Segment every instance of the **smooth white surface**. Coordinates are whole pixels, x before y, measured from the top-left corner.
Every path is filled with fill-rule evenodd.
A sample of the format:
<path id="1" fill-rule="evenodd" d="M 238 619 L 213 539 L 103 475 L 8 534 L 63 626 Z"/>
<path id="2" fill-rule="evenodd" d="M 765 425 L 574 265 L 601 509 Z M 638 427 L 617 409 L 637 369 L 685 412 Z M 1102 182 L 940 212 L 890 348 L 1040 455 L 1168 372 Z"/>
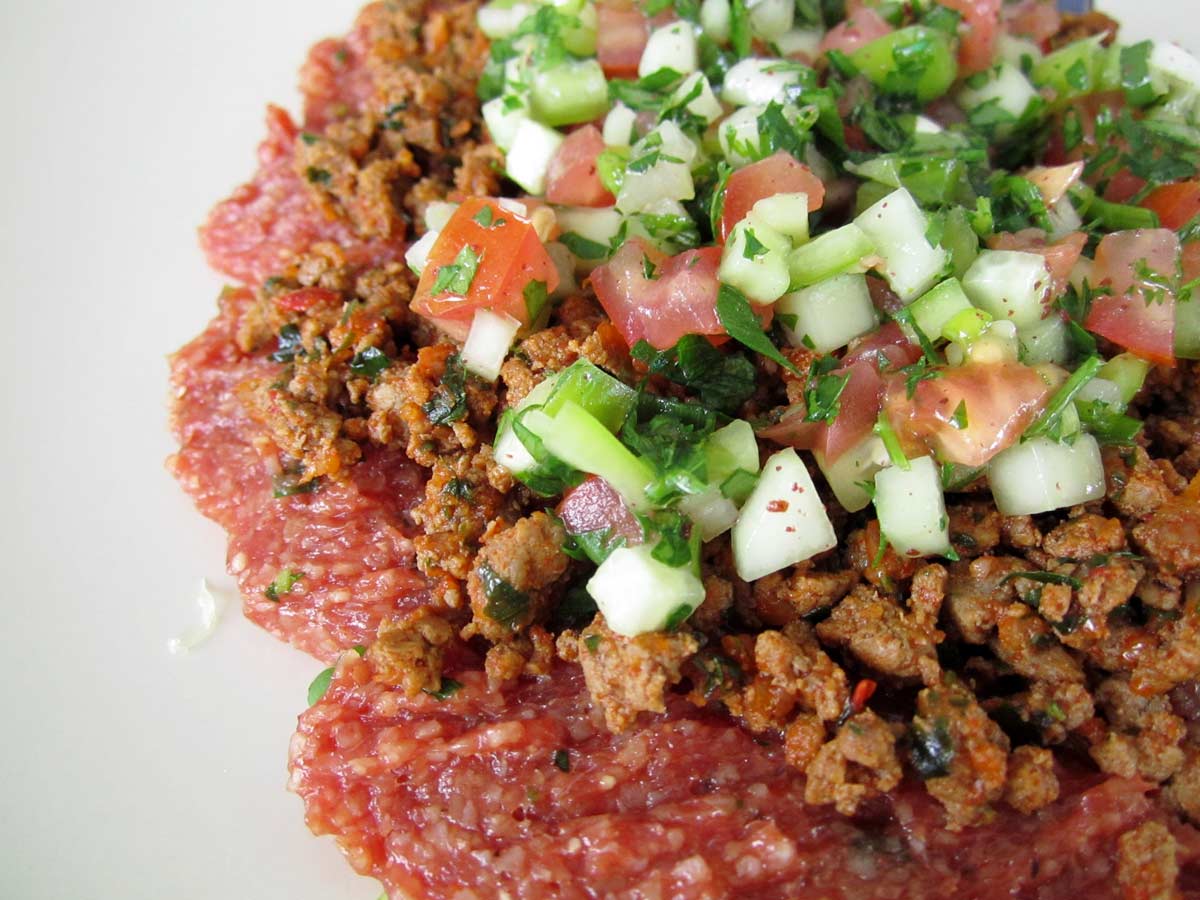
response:
<path id="1" fill-rule="evenodd" d="M 4 325 L 0 332 L 0 471 L 4 472 L 2 562 L 4 571 L 0 698 L 0 897 L 16 900 L 214 900 L 376 900 L 377 885 L 350 873 L 330 840 L 310 837 L 299 800 L 284 790 L 287 742 L 317 663 L 249 626 L 233 607 L 209 642 L 185 658 L 170 657 L 165 643 L 196 615 L 190 602 L 199 576 L 228 592 L 222 535 L 197 515 L 162 467 L 173 445 L 166 427 L 166 354 L 195 334 L 211 314 L 220 282 L 204 266 L 193 235 L 209 206 L 252 172 L 266 101 L 296 107 L 295 72 L 311 42 L 349 27 L 357 0 L 218 0 L 189 4 L 129 0 L 106 4 L 8 0 L 0 5 L 0 102 L 5 125 L 0 147 L 0 269 Z M 1107 6 L 1133 21 L 1132 33 L 1170 35 L 1200 50 L 1200 32 L 1184 1 L 1137 4 L 1124 0 Z"/>

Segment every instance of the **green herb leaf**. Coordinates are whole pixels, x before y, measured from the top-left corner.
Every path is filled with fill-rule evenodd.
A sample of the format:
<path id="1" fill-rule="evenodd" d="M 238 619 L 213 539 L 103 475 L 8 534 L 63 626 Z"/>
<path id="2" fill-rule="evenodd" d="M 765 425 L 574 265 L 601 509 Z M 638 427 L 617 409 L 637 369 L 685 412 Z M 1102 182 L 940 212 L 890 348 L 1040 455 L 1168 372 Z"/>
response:
<path id="1" fill-rule="evenodd" d="M 741 344 L 775 362 L 799 377 L 805 377 L 803 373 L 778 350 L 763 330 L 759 320 L 753 311 L 747 298 L 735 288 L 729 285 L 721 284 L 719 289 L 716 308 L 718 316 L 727 333 Z"/>
<path id="2" fill-rule="evenodd" d="M 1003 585 L 1019 578 L 1043 584 L 1067 585 L 1076 590 L 1082 588 L 1082 582 L 1078 579 L 1064 574 L 1042 571 L 1022 571 L 1010 573 L 1003 578 L 999 584 Z"/>
<path id="3" fill-rule="evenodd" d="M 473 220 L 483 228 L 489 228 L 493 225 L 494 215 L 493 208 L 489 205 L 485 205 L 474 215 Z"/>
<path id="4" fill-rule="evenodd" d="M 439 267 L 432 290 L 433 295 L 448 293 L 460 296 L 466 296 L 477 271 L 480 257 L 470 245 L 464 245 L 451 264 Z"/>
<path id="5" fill-rule="evenodd" d="M 745 0 L 732 0 L 731 7 L 730 38 L 733 49 L 739 58 L 744 58 L 750 55 L 752 42 L 752 36 L 749 15 Z"/>
<path id="6" fill-rule="evenodd" d="M 546 281 L 530 280 L 525 286 L 522 292 L 526 307 L 527 316 L 530 323 L 537 323 L 540 319 L 549 299 Z"/>
<path id="7" fill-rule="evenodd" d="M 526 593 L 515 588 L 507 581 L 495 572 L 489 564 L 485 562 L 476 567 L 475 572 L 481 583 L 486 599 L 484 614 L 501 624 L 516 630 L 520 619 L 530 610 L 530 598 Z"/>
<path id="8" fill-rule="evenodd" d="M 307 356 L 303 343 L 301 332 L 297 325 L 290 323 L 282 326 L 279 332 L 277 349 L 269 355 L 269 360 L 280 363 L 292 362 L 297 355 L 302 356 Z"/>
<path id="9" fill-rule="evenodd" d="M 939 719 L 928 726 L 917 719 L 912 722 L 909 733 L 910 749 L 909 757 L 911 765 L 922 780 L 927 780 L 948 775 L 955 756 L 953 742 L 949 732 L 947 723 Z"/>
<path id="10" fill-rule="evenodd" d="M 330 667 L 323 670 L 313 679 L 308 688 L 307 695 L 308 705 L 311 707 L 321 700 L 327 692 L 332 680 L 334 673 L 334 668 Z"/>
<path id="11" fill-rule="evenodd" d="M 565 232 L 559 237 L 559 241 L 574 255 L 583 260 L 598 260 L 607 259 L 610 254 L 609 246 L 585 237 L 574 232 Z"/>
<path id="12" fill-rule="evenodd" d="M 552 756 L 552 761 L 555 767 L 565 773 L 570 772 L 570 761 L 568 751 L 564 749 L 557 749 Z"/>
<path id="13" fill-rule="evenodd" d="M 466 392 L 466 372 L 460 354 L 456 352 L 450 355 L 447 359 L 444 373 L 437 393 L 423 405 L 423 409 L 432 424 L 443 425 L 462 419 L 467 413 Z"/>
<path id="14" fill-rule="evenodd" d="M 664 625 L 664 631 L 669 632 L 676 632 L 682 624 L 686 621 L 693 611 L 693 607 L 687 604 L 681 604 L 674 609 L 669 614 Z"/>
<path id="15" fill-rule="evenodd" d="M 324 169 L 312 166 L 308 166 L 305 171 L 306 180 L 310 183 L 326 186 L 330 183 L 332 177 L 330 172 Z"/>
<path id="16" fill-rule="evenodd" d="M 282 498 L 301 494 L 312 493 L 320 487 L 320 479 L 312 479 L 302 482 L 300 474 L 292 472 L 284 472 L 273 477 L 273 498 Z"/>
<path id="17" fill-rule="evenodd" d="M 646 340 L 639 341 L 631 350 L 632 357 L 646 364 L 650 374 L 662 376 L 695 392 L 703 405 L 723 413 L 732 414 L 751 396 L 755 388 L 755 371 L 752 363 L 741 354 L 722 352 L 701 335 L 684 335 L 673 348 L 658 352 Z"/>
<path id="18" fill-rule="evenodd" d="M 1081 364 L 1052 397 L 1040 416 L 1024 433 L 1023 439 L 1044 435 L 1057 439 L 1061 436 L 1062 415 L 1084 385 L 1095 377 L 1105 362 L 1101 356 L 1091 356 Z"/>
<path id="19" fill-rule="evenodd" d="M 303 578 L 303 573 L 289 568 L 285 568 L 279 572 L 271 584 L 266 587 L 263 592 L 267 599 L 277 603 L 283 595 L 289 594 L 297 582 Z"/>
<path id="20" fill-rule="evenodd" d="M 374 380 L 390 365 L 391 360 L 383 351 L 376 347 L 368 347 L 354 355 L 349 365 L 350 371 L 354 374 Z"/>
<path id="21" fill-rule="evenodd" d="M 436 690 L 423 689 L 423 692 L 439 701 L 444 701 L 448 699 L 463 688 L 463 684 L 452 678 L 442 677 L 440 687 Z"/>
<path id="22" fill-rule="evenodd" d="M 840 397 L 849 381 L 850 373 L 834 374 L 833 370 L 838 366 L 838 360 L 831 356 L 816 358 L 811 364 L 804 392 L 806 407 L 805 421 L 829 423 L 836 419 L 840 411 Z"/>
<path id="23" fill-rule="evenodd" d="M 962 430 L 968 428 L 968 418 L 965 400 L 961 400 L 951 417 L 951 424 L 955 429 Z"/>

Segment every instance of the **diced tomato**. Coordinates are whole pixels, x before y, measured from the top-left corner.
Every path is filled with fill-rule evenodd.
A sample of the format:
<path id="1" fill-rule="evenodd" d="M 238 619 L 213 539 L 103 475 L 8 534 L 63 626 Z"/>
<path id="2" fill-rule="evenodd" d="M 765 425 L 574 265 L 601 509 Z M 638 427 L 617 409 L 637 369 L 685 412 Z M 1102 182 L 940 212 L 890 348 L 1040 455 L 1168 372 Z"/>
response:
<path id="1" fill-rule="evenodd" d="M 767 158 L 746 166 L 732 173 L 727 182 L 719 227 L 720 239 L 724 241 L 737 223 L 744 217 L 758 200 L 781 193 L 806 193 L 810 212 L 819 209 L 824 202 L 825 188 L 820 179 L 805 165 L 786 152 L 780 151 Z"/>
<path id="2" fill-rule="evenodd" d="M 885 385 L 874 360 L 859 360 L 849 367 L 843 367 L 831 372 L 834 376 L 849 375 L 839 398 L 839 414 L 830 422 L 805 422 L 806 412 L 801 404 L 788 411 L 778 423 L 759 430 L 759 435 L 782 444 L 800 449 L 820 450 L 828 462 L 832 462 L 862 441 L 873 429 L 883 402 Z"/>
<path id="3" fill-rule="evenodd" d="M 848 368 L 861 361 L 871 363 L 879 372 L 889 368 L 898 369 L 916 362 L 921 356 L 921 349 L 911 342 L 895 322 L 889 322 L 883 326 L 854 344 L 843 358 L 842 363 L 843 368 Z"/>
<path id="4" fill-rule="evenodd" d="M 686 334 L 716 335 L 725 334 L 716 312 L 718 286 L 717 275 L 721 252 L 719 247 L 707 247 L 667 257 L 636 237 L 627 241 L 608 262 L 593 270 L 590 280 L 600 303 L 630 346 L 645 338 L 656 349 L 668 349 Z M 647 277 L 647 268 L 652 268 L 651 277 Z"/>
<path id="5" fill-rule="evenodd" d="M 959 64 L 961 77 L 984 71 L 994 64 L 995 45 L 999 24 L 999 15 L 1003 0 L 938 0 L 942 5 L 958 11 L 964 17 L 960 26 Z"/>
<path id="6" fill-rule="evenodd" d="M 1050 394 L 1050 388 L 1033 369 L 1015 362 L 989 364 L 972 363 L 938 370 L 937 376 L 917 382 L 910 398 L 905 376 L 897 375 L 889 383 L 886 403 L 889 420 L 906 447 L 933 449 L 945 460 L 973 467 L 981 466 L 1002 450 L 1014 444 L 1042 409 Z"/>
<path id="7" fill-rule="evenodd" d="M 644 541 L 643 529 L 639 521 L 614 488 L 605 480 L 596 476 L 589 476 L 580 484 L 566 491 L 557 509 L 557 514 L 563 522 L 565 530 L 572 535 L 609 529 L 613 537 L 623 537 L 629 546 L 640 544 Z"/>
<path id="8" fill-rule="evenodd" d="M 462 202 L 444 228 L 431 250 L 411 306 L 412 310 L 430 320 L 452 337 L 464 341 L 476 310 L 482 308 L 509 315 L 527 325 L 531 323 L 524 292 L 531 282 L 543 282 L 550 293 L 557 288 L 559 279 L 557 269 L 528 219 L 500 206 L 496 200 L 488 198 L 468 198 Z M 479 257 L 466 297 L 434 290 L 440 270 L 452 265 L 465 246 L 470 246 Z"/>
<path id="9" fill-rule="evenodd" d="M 597 4 L 598 25 L 597 30 L 597 57 L 608 77 L 623 77 L 636 76 L 639 63 L 649 37 L 649 24 L 643 13 L 635 5 L 623 5 L 610 1 Z"/>
<path id="10" fill-rule="evenodd" d="M 606 148 L 600 129 L 593 125 L 587 125 L 573 131 L 568 135 L 551 161 L 547 176 L 546 198 L 550 203 L 586 207 L 601 207 L 612 206 L 616 199 L 603 185 L 598 175 L 597 156 Z"/>
<path id="11" fill-rule="evenodd" d="M 1130 201 L 1146 187 L 1146 181 L 1138 176 L 1134 175 L 1129 169 L 1120 169 L 1109 181 L 1104 192 L 1104 199 L 1111 202 L 1124 204 Z"/>
<path id="12" fill-rule="evenodd" d="M 1143 199 L 1140 205 L 1156 213 L 1162 227 L 1175 230 L 1183 227 L 1200 213 L 1200 181 L 1190 180 L 1161 186 L 1153 191 Z"/>
<path id="13" fill-rule="evenodd" d="M 821 41 L 817 51 L 822 54 L 834 50 L 849 54 L 858 48 L 890 33 L 893 29 L 873 8 L 865 7 L 848 13 L 845 20 L 827 32 Z"/>
<path id="14" fill-rule="evenodd" d="M 280 295 L 274 298 L 274 303 L 278 308 L 292 312 L 305 313 L 319 304 L 340 305 L 344 302 L 342 296 L 339 292 L 330 289 L 315 287 L 306 287 Z"/>
<path id="15" fill-rule="evenodd" d="M 1175 298 L 1172 290 L 1146 283 L 1139 270 L 1147 270 L 1157 277 L 1174 278 L 1180 254 L 1180 243 L 1174 231 L 1164 228 L 1118 232 L 1105 236 L 1097 248 L 1094 271 L 1097 282 L 1111 287 L 1113 293 L 1095 298 L 1085 324 L 1087 329 L 1150 361 L 1167 365 L 1174 365 Z"/>
<path id="16" fill-rule="evenodd" d="M 999 233 L 988 240 L 988 247 L 997 250 L 1013 250 L 1039 254 L 1044 257 L 1054 283 L 1051 299 L 1061 295 L 1069 283 L 1071 274 L 1087 243 L 1087 236 L 1080 232 L 1069 233 L 1054 243 L 1047 243 L 1045 232 L 1035 228 L 1013 233 Z"/>
<path id="17" fill-rule="evenodd" d="M 1060 14 L 1053 0 L 1023 0 L 1014 6 L 1007 6 L 1004 11 L 1004 17 L 1007 29 L 1012 34 L 1026 37 L 1040 44 L 1059 32 L 1062 23 Z"/>

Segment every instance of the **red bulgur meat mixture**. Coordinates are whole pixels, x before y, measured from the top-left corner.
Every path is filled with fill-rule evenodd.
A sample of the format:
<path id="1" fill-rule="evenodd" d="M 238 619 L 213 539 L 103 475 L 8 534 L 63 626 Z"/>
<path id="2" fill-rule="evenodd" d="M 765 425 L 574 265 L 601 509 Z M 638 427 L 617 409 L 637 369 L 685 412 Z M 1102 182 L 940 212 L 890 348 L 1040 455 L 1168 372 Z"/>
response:
<path id="1" fill-rule="evenodd" d="M 570 132 L 542 200 L 528 195 L 482 119 L 480 95 L 500 58 L 478 26 L 476 1 L 408 0 L 367 5 L 347 38 L 318 43 L 302 69 L 302 124 L 272 106 L 255 176 L 214 209 L 200 235 L 211 265 L 232 279 L 207 330 L 172 357 L 174 474 L 202 512 L 229 532 L 228 562 L 252 621 L 331 666 L 290 743 L 290 780 L 315 834 L 333 834 L 353 866 L 399 898 L 1200 897 L 1200 365 L 1153 341 L 1154 321 L 1121 330 L 1111 287 L 1090 296 L 1091 313 L 1062 313 L 1098 362 L 1130 349 L 1145 383 L 1117 414 L 1084 421 L 1105 438 L 1094 491 L 1047 511 L 1001 513 L 1002 474 L 984 464 L 1019 438 L 1067 427 L 1055 399 L 1078 375 L 994 356 L 1002 329 L 951 365 L 952 346 L 905 319 L 896 274 L 872 250 L 857 271 L 875 325 L 830 351 L 804 340 L 776 346 L 797 318 L 769 307 L 755 340 L 728 310 L 728 239 L 751 262 L 773 248 L 716 210 L 689 245 L 632 233 L 597 251 L 554 219 L 624 201 L 639 161 L 590 124 Z M 754 424 L 760 464 L 781 445 L 816 451 L 813 486 L 796 481 L 761 514 L 800 517 L 816 502 L 836 540 L 754 577 L 737 532 L 769 474 L 740 493 L 731 476 L 718 493 L 739 519 L 701 542 L 699 514 L 674 511 L 687 483 L 682 463 L 645 489 L 650 511 L 617 483 L 563 464 L 547 433 L 520 426 L 534 468 L 519 468 L 501 442 L 564 382 L 578 371 L 626 403 L 610 428 L 645 461 L 685 452 L 651 425 L 687 430 L 701 417 Z M 1098 109 L 1127 102 L 1090 94 L 1065 110 L 1043 86 L 1039 132 L 1018 133 L 1040 148 L 1026 181 L 999 168 L 1016 131 L 991 132 L 994 170 L 1043 191 L 1040 219 L 992 180 L 995 219 L 966 226 L 972 243 L 1045 260 L 1049 296 L 1090 295 L 1066 276 L 1083 263 L 1099 266 L 1117 227 L 1048 236 L 1047 208 L 1071 190 L 1183 234 L 1182 273 L 1200 270 L 1199 243 L 1175 210 L 1181 200 L 1144 172 L 1090 183 L 1060 133 L 1087 124 L 1074 144 L 1101 153 Z M 908 7 L 829 28 L 819 48 L 790 53 L 829 98 L 837 129 L 748 165 L 735 145 L 709 174 L 720 193 L 729 169 L 778 180 L 759 193 L 805 192 L 824 229 L 852 222 L 856 184 L 841 166 L 896 147 L 886 122 L 861 110 L 895 82 L 871 83 L 862 45 L 932 25 Z M 1099 14 L 1064 19 L 1043 3 L 946 2 L 949 50 L 950 82 L 923 99 L 933 126 L 984 128 L 942 95 L 956 76 L 988 68 L 995 27 L 1054 48 L 1115 46 L 1115 23 Z M 889 532 L 874 466 L 861 504 L 849 502 L 826 465 L 875 424 L 896 471 L 931 450 L 945 463 L 941 550 L 913 550 Z M 497 261 L 461 243 L 438 256 L 454 229 L 500 227 L 521 235 L 524 298 L 491 310 L 513 323 L 514 343 L 490 380 L 464 361 L 467 319 L 436 295 L 470 268 L 461 295 Z M 600 575 L 616 557 L 675 569 L 689 599 L 646 626 L 601 599 Z M 645 37 L 691 7 L 602 1 L 598 56 L 611 85 L 634 76 Z M 680 163 L 653 144 L 646 80 L 619 95 L 633 107 L 630 142 L 659 154 L 643 166 Z M 428 233 L 439 283 L 413 273 L 411 247 Z M 532 31 L 536 57 L 561 36 L 545 19 Z M 436 205 L 475 199 L 471 226 Z M 836 131 L 843 152 L 834 165 L 819 155 Z M 990 365 L 991 397 L 966 377 Z M 684 347 L 711 368 L 688 377 Z M 768 56 L 775 46 L 756 31 L 748 47 Z M 1142 134 L 1131 125 L 1111 145 L 1125 149 Z M 1140 268 L 1135 290 L 1165 290 Z M 1176 279 L 1166 306 L 1188 300 Z M 919 421 L 922 402 L 947 407 Z"/>

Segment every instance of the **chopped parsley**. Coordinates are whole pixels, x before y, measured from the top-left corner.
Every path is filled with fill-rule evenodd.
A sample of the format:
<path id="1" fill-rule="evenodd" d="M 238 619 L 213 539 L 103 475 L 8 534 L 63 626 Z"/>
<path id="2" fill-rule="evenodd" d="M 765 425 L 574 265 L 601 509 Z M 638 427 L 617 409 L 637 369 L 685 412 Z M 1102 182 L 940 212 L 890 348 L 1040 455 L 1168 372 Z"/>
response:
<path id="1" fill-rule="evenodd" d="M 422 689 L 424 693 L 439 701 L 445 701 L 462 689 L 464 685 L 453 678 L 442 677 L 440 681 L 440 686 L 437 690 Z"/>
<path id="2" fill-rule="evenodd" d="M 432 424 L 445 425 L 462 419 L 467 413 L 466 394 L 466 371 L 460 355 L 457 351 L 447 358 L 445 369 L 439 388 L 432 398 L 423 405 L 423 409 Z"/>
<path id="3" fill-rule="evenodd" d="M 488 563 L 484 562 L 476 567 L 475 572 L 481 583 L 486 599 L 484 614 L 500 624 L 516 630 L 519 622 L 529 610 L 531 602 L 528 594 L 515 588 L 495 571 Z"/>
<path id="4" fill-rule="evenodd" d="M 304 577 L 303 573 L 286 567 L 278 573 L 273 581 L 264 589 L 263 593 L 266 598 L 277 603 L 283 595 L 289 594 L 297 583 Z"/>
<path id="5" fill-rule="evenodd" d="M 748 348 L 766 357 L 799 377 L 803 377 L 803 373 L 775 347 L 763 329 L 760 321 L 752 309 L 748 299 L 738 289 L 726 284 L 720 284 L 716 306 L 718 317 L 730 336 Z"/>
<path id="6" fill-rule="evenodd" d="M 349 365 L 351 373 L 374 380 L 390 365 L 391 360 L 383 351 L 376 347 L 368 347 L 354 355 Z"/>
<path id="7" fill-rule="evenodd" d="M 297 355 L 302 356 L 306 355 L 301 332 L 297 325 L 289 323 L 282 326 L 278 334 L 278 340 L 277 349 L 269 355 L 271 361 L 282 363 L 292 362 Z"/>
<path id="8" fill-rule="evenodd" d="M 476 274 L 481 257 L 470 245 L 463 245 L 452 263 L 439 267 L 432 290 L 433 295 L 448 293 L 460 296 L 467 296 Z"/>
<path id="9" fill-rule="evenodd" d="M 568 751 L 564 749 L 558 749 L 553 753 L 552 758 L 553 765 L 562 772 L 566 773 L 570 771 L 570 760 Z"/>
<path id="10" fill-rule="evenodd" d="M 831 356 L 825 356 L 816 358 L 811 364 L 804 393 L 806 408 L 805 422 L 831 423 L 840 413 L 840 398 L 851 376 L 848 372 L 837 374 L 833 371 L 839 364 L 837 359 Z"/>

